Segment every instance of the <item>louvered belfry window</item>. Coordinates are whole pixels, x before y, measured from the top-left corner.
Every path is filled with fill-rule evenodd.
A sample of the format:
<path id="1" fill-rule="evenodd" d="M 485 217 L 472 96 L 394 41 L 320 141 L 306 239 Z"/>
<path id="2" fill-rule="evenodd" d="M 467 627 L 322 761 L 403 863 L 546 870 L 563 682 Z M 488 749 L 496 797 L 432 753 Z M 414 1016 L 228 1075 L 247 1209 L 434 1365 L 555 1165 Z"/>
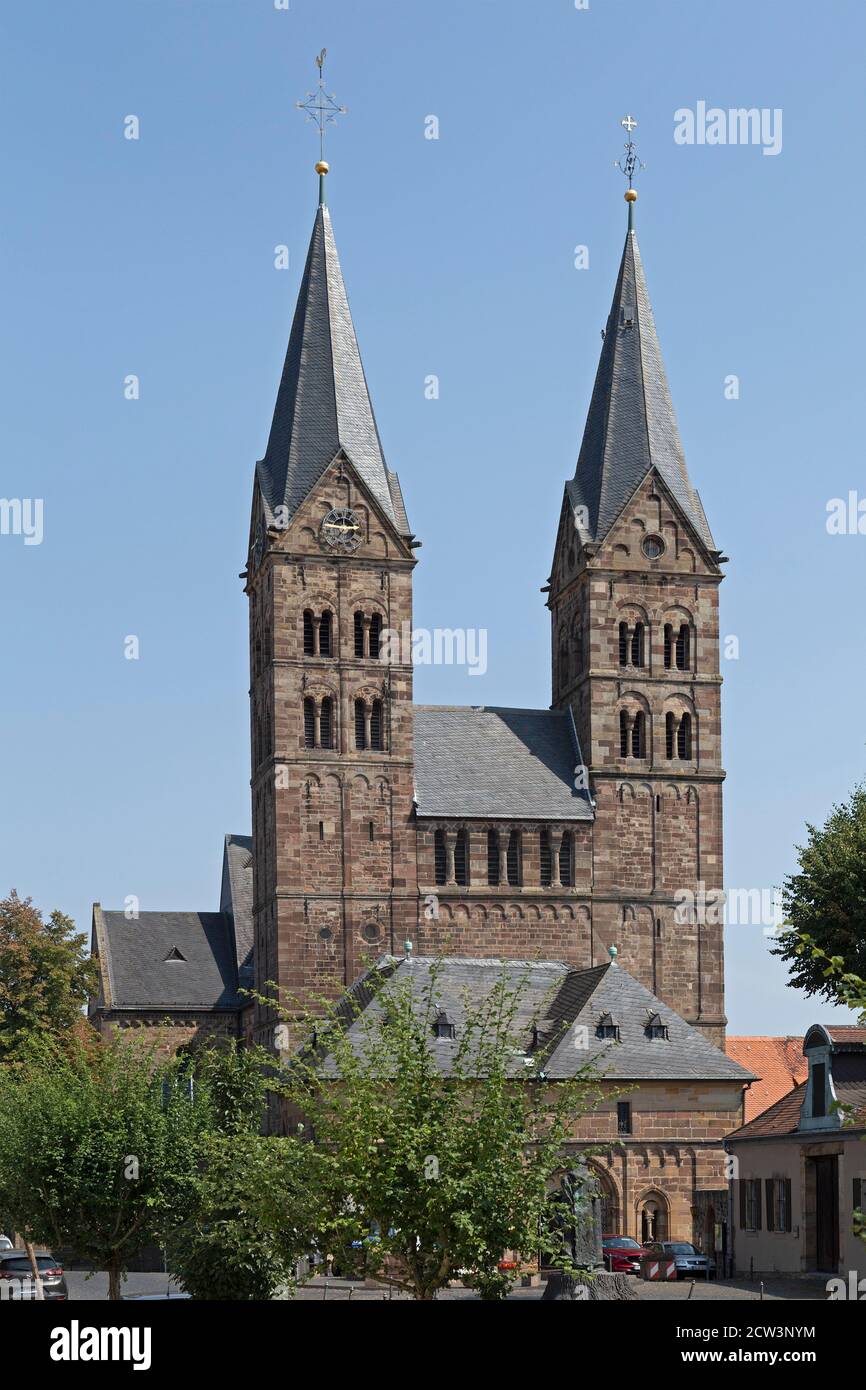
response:
<path id="1" fill-rule="evenodd" d="M 640 759 L 645 758 L 645 748 L 646 744 L 645 735 L 646 723 L 644 711 L 640 711 L 635 715 L 632 727 L 631 749 L 632 757 Z"/>
<path id="2" fill-rule="evenodd" d="M 434 876 L 436 885 L 444 885 L 446 881 L 446 871 L 447 863 L 444 831 L 437 829 L 434 834 Z"/>
<path id="3" fill-rule="evenodd" d="M 371 659 L 378 659 L 380 654 L 380 644 L 382 625 L 381 617 L 378 613 L 374 613 L 371 618 L 369 633 L 369 655 Z"/>
<path id="4" fill-rule="evenodd" d="M 673 636 L 671 624 L 665 624 L 664 629 L 664 667 L 669 669 L 672 665 L 672 656 Z"/>
<path id="5" fill-rule="evenodd" d="M 322 701 L 320 715 L 320 744 L 322 748 L 329 749 L 333 747 L 333 703 L 331 697 L 325 697 Z"/>
<path id="6" fill-rule="evenodd" d="M 680 626 L 676 641 L 676 667 L 680 670 L 690 670 L 690 632 L 689 625 L 684 623 Z"/>
<path id="7" fill-rule="evenodd" d="M 518 831 L 512 831 L 509 837 L 506 859 L 507 863 L 507 874 L 509 886 L 520 886 L 522 874 L 522 863 L 520 835 Z"/>
<path id="8" fill-rule="evenodd" d="M 620 666 L 626 666 L 628 662 L 628 627 L 626 622 L 620 622 L 619 627 L 619 662 Z"/>
<path id="9" fill-rule="evenodd" d="M 543 887 L 550 887 L 552 879 L 552 866 L 550 836 L 548 830 L 542 830 L 539 837 L 540 851 L 540 882 Z"/>
<path id="10" fill-rule="evenodd" d="M 381 751 L 384 747 L 383 738 L 383 702 L 377 699 L 372 702 L 370 730 L 370 741 L 372 749 Z"/>
<path id="11" fill-rule="evenodd" d="M 494 829 L 489 829 L 487 833 L 487 874 L 489 886 L 500 886 L 499 833 Z"/>
<path id="12" fill-rule="evenodd" d="M 559 851 L 559 879 L 562 887 L 573 887 L 573 837 L 570 831 L 562 835 Z"/>
<path id="13" fill-rule="evenodd" d="M 622 709 L 619 716 L 620 724 L 620 756 L 624 758 L 629 755 L 629 739 L 628 718 L 627 711 Z"/>
<path id="14" fill-rule="evenodd" d="M 306 748 L 311 749 L 315 747 L 315 703 L 312 698 L 308 697 L 303 701 L 304 723 L 304 742 Z"/>
<path id="15" fill-rule="evenodd" d="M 686 713 L 682 715 L 677 733 L 677 749 L 678 757 L 682 760 L 690 760 L 692 755 L 692 743 L 691 720 L 690 714 Z"/>
<path id="16" fill-rule="evenodd" d="M 461 828 L 456 834 L 454 855 L 455 869 L 455 881 L 459 886 L 468 886 L 468 851 L 466 830 Z"/>
<path id="17" fill-rule="evenodd" d="M 358 658 L 363 658 L 364 654 L 364 616 L 362 612 L 356 611 L 354 615 L 354 655 Z"/>
<path id="18" fill-rule="evenodd" d="M 672 712 L 667 712 L 666 717 L 666 758 L 672 761 L 674 754 L 674 716 Z"/>
<path id="19" fill-rule="evenodd" d="M 303 647 L 304 655 L 315 655 L 315 639 L 313 619 L 313 615 L 309 610 L 305 610 L 303 616 Z"/>
<path id="20" fill-rule="evenodd" d="M 365 749 L 365 705 L 363 699 L 356 699 L 354 703 L 354 713 L 355 743 L 356 749 L 361 750 Z"/>
<path id="21" fill-rule="evenodd" d="M 329 657 L 332 655 L 332 614 L 327 610 L 321 614 L 319 629 L 319 655 Z"/>
<path id="22" fill-rule="evenodd" d="M 644 664 L 644 627 L 643 623 L 639 622 L 635 626 L 632 634 L 631 645 L 631 663 L 633 667 L 642 668 Z"/>

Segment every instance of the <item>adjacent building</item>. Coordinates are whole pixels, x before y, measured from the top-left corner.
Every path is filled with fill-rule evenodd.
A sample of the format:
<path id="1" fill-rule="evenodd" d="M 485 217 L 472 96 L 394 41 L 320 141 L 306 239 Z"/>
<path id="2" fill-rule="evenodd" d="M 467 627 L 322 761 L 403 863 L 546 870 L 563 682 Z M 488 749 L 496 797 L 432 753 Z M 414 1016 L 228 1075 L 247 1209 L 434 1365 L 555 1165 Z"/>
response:
<path id="1" fill-rule="evenodd" d="M 866 1202 L 866 1027 L 814 1025 L 806 1034 L 803 1045 L 807 1079 L 746 1125 L 731 1134 L 726 1144 L 733 1158 L 732 1196 L 735 1270 L 740 1274 L 778 1273 L 843 1275 L 855 1270 L 866 1276 L 866 1244 L 855 1234 L 853 1216 Z"/>

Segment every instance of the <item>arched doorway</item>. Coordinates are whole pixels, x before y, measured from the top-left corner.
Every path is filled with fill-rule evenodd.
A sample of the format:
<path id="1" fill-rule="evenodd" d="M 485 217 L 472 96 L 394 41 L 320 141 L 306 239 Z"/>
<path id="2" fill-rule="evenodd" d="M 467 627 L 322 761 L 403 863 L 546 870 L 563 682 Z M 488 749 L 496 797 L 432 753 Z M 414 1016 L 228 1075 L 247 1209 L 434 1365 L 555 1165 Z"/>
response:
<path id="1" fill-rule="evenodd" d="M 642 1244 L 648 1242 L 668 1239 L 668 1210 L 666 1200 L 662 1194 L 656 1191 L 649 1191 L 640 1198 L 637 1204 L 637 1235 Z"/>
<path id="2" fill-rule="evenodd" d="M 590 1170 L 598 1182 L 601 1201 L 601 1222 L 603 1235 L 622 1234 L 619 1196 L 614 1182 L 609 1173 L 593 1164 L 589 1164 Z"/>

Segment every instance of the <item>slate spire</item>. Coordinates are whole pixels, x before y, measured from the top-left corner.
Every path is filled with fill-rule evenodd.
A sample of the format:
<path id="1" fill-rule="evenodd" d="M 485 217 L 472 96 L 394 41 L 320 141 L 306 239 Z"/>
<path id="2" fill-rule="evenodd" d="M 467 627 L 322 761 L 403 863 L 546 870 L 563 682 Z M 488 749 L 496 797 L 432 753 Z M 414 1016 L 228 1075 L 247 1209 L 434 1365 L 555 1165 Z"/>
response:
<path id="1" fill-rule="evenodd" d="M 329 211 L 325 204 L 320 172 L 320 196 L 276 402 L 266 453 L 256 468 L 266 504 L 271 512 L 285 504 L 290 518 L 341 449 L 400 534 L 410 534 L 396 475 L 387 469 L 365 377 L 340 266 Z"/>
<path id="2" fill-rule="evenodd" d="M 710 551 L 716 549 L 700 499 L 689 478 L 663 363 L 632 216 L 633 200 L 629 201 L 629 225 L 574 478 L 567 488 L 573 507 L 584 507 L 588 516 L 585 538 L 598 542 L 603 540 L 628 500 L 652 469 L 656 469 Z"/>

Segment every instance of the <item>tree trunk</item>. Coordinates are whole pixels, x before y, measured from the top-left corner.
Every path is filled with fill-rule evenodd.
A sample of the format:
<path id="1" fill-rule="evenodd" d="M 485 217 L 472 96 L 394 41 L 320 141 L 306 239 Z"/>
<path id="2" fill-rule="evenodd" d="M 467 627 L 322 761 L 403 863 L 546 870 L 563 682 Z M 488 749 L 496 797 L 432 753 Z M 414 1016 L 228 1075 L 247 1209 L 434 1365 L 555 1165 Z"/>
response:
<path id="1" fill-rule="evenodd" d="M 108 1294 L 109 1301 L 119 1301 L 121 1298 L 121 1271 L 119 1258 L 114 1257 L 108 1264 L 109 1287 Z"/>
<path id="2" fill-rule="evenodd" d="M 24 1243 L 31 1269 L 35 1292 L 35 1298 L 44 1302 L 44 1288 L 42 1279 L 40 1274 L 33 1244 L 29 1240 L 25 1239 Z"/>

